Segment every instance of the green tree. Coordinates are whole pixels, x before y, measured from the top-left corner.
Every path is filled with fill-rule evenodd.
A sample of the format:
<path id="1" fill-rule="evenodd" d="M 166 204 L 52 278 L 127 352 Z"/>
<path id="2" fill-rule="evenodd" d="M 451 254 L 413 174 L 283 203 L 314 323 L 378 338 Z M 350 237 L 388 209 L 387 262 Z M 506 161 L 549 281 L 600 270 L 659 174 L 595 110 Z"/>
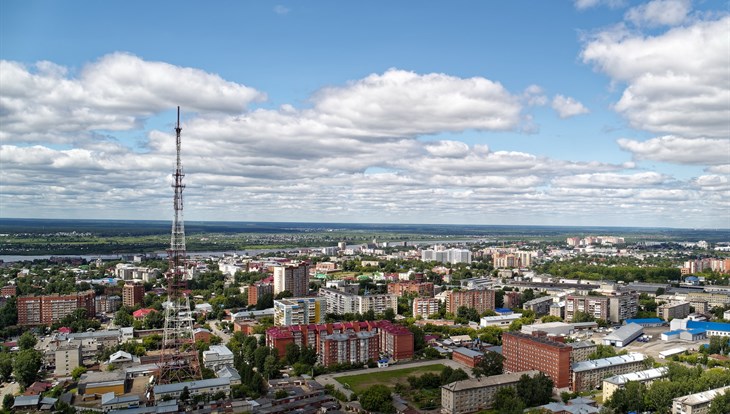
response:
<path id="1" fill-rule="evenodd" d="M 501 414 L 522 414 L 525 408 L 525 404 L 519 397 L 515 388 L 513 387 L 506 387 L 498 390 L 495 396 L 492 408 Z"/>
<path id="2" fill-rule="evenodd" d="M 495 352 L 488 351 L 485 352 L 483 357 L 472 370 L 472 374 L 476 377 L 498 375 L 503 373 L 503 364 L 505 359 L 502 355 Z"/>
<path id="3" fill-rule="evenodd" d="M 595 318 L 587 313 L 579 311 L 576 311 L 573 316 L 573 318 L 572 322 L 575 323 L 590 322 L 594 322 Z"/>
<path id="4" fill-rule="evenodd" d="M 457 318 L 461 318 L 465 319 L 469 321 L 473 321 L 477 322 L 480 320 L 480 316 L 476 309 L 465 306 L 460 306 L 457 310 Z"/>
<path id="5" fill-rule="evenodd" d="M 17 342 L 18 345 L 21 350 L 33 349 L 37 343 L 37 339 L 35 335 L 29 331 L 25 331 L 20 337 Z"/>
<path id="6" fill-rule="evenodd" d="M 187 386 L 185 386 L 182 391 L 179 397 L 180 400 L 184 402 L 185 402 L 189 401 L 191 396 L 190 393 L 190 392 Z"/>
<path id="7" fill-rule="evenodd" d="M 646 385 L 640 382 L 630 381 L 625 384 L 625 387 L 614 392 L 606 405 L 617 412 L 626 413 L 631 411 L 640 412 L 645 410 L 644 396 L 646 392 Z"/>
<path id="8" fill-rule="evenodd" d="M 13 407 L 15 400 L 14 396 L 11 394 L 6 394 L 3 398 L 3 409 L 9 411 Z"/>
<path id="9" fill-rule="evenodd" d="M 725 393 L 716 396 L 711 403 L 710 408 L 708 414 L 725 414 L 730 413 L 730 392 L 726 391 Z"/>
<path id="10" fill-rule="evenodd" d="M 74 381 L 78 381 L 81 376 L 88 371 L 87 370 L 84 366 L 79 366 L 75 368 L 71 371 L 72 380 L 73 379 Z"/>
<path id="11" fill-rule="evenodd" d="M 394 310 L 391 308 L 386 308 L 383 315 L 383 319 L 387 320 L 392 322 L 394 320 L 396 315 Z"/>
<path id="12" fill-rule="evenodd" d="M 11 354 L 8 352 L 2 352 L 0 355 L 0 378 L 3 381 L 8 381 L 12 375 L 13 367 L 12 363 L 13 361 Z"/>
<path id="13" fill-rule="evenodd" d="M 601 345 L 599 344 L 594 352 L 589 355 L 588 358 L 590 360 L 597 359 L 601 359 L 616 356 L 616 352 L 614 347 L 607 345 Z"/>
<path id="14" fill-rule="evenodd" d="M 26 387 L 33 383 L 36 379 L 38 377 L 41 366 L 41 353 L 33 349 L 26 349 L 18 352 L 15 356 L 13 363 L 13 369 L 14 375 L 20 384 Z"/>
<path id="15" fill-rule="evenodd" d="M 285 360 L 287 365 L 292 365 L 298 361 L 299 361 L 300 355 L 301 354 L 300 347 L 296 344 L 292 342 L 287 344 L 285 348 Z"/>
<path id="16" fill-rule="evenodd" d="M 392 397 L 390 389 L 386 386 L 381 384 L 376 384 L 363 391 L 357 396 L 363 409 L 373 412 L 390 413 L 394 413 L 395 409 L 392 402 Z"/>
<path id="17" fill-rule="evenodd" d="M 131 313 L 131 310 L 125 307 L 123 307 L 115 313 L 114 324 L 123 327 L 131 327 L 134 323 L 134 318 Z"/>
<path id="18" fill-rule="evenodd" d="M 540 373 L 534 377 L 531 377 L 525 374 L 522 375 L 519 380 L 516 387 L 517 393 L 524 403 L 526 407 L 531 407 L 546 404 L 551 400 L 553 385 L 552 379 L 543 373 Z"/>

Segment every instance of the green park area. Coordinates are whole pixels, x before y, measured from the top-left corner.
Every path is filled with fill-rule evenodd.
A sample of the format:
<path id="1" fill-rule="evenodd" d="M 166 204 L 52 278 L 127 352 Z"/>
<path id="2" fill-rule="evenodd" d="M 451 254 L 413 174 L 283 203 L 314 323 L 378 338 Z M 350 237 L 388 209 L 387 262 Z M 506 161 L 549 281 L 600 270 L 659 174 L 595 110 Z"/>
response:
<path id="1" fill-rule="evenodd" d="M 371 386 L 378 384 L 385 385 L 393 389 L 397 383 L 408 385 L 407 377 L 412 376 L 419 376 L 428 373 L 439 374 L 444 370 L 445 366 L 437 362 L 436 364 L 423 366 L 406 368 L 397 370 L 390 370 L 376 371 L 371 373 L 337 377 L 335 379 L 344 386 L 348 387 L 358 394 Z"/>

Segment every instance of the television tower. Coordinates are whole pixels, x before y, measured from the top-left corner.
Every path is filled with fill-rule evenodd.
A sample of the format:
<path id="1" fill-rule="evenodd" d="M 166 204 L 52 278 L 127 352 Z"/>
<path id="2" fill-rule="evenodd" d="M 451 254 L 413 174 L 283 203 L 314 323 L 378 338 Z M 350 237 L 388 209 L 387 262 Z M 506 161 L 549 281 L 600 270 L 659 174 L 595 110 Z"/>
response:
<path id="1" fill-rule="evenodd" d="M 188 294 L 183 290 L 187 287 L 186 279 L 187 275 L 186 246 L 183 219 L 183 199 L 182 194 L 184 187 L 182 180 L 184 176 L 181 161 L 181 143 L 180 106 L 177 110 L 176 139 L 176 167 L 173 174 L 174 204 L 174 217 L 172 225 L 171 244 L 168 250 L 169 268 L 166 274 L 167 282 L 168 302 L 165 307 L 165 321 L 160 362 L 159 384 L 173 383 L 201 379 L 201 372 L 193 335 L 193 321 Z"/>

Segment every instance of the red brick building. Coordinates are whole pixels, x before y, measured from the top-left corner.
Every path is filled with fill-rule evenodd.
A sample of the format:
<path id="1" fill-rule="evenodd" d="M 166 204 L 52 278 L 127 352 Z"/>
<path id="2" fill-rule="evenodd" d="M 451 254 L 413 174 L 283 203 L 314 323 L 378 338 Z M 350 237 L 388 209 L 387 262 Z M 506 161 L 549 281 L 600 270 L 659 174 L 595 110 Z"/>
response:
<path id="1" fill-rule="evenodd" d="M 133 308 L 144 303 L 144 299 L 145 293 L 144 285 L 140 284 L 125 284 L 122 291 L 122 305 L 128 307 Z"/>
<path id="2" fill-rule="evenodd" d="M 9 297 L 16 296 L 17 294 L 17 287 L 14 285 L 10 285 L 2 287 L 0 294 L 4 297 Z"/>
<path id="3" fill-rule="evenodd" d="M 505 359 L 503 365 L 505 372 L 516 372 L 532 370 L 538 370 L 549 376 L 553 381 L 556 388 L 569 387 L 571 382 L 571 347 L 563 343 L 552 341 L 543 336 L 533 336 L 518 332 L 504 332 L 502 339 L 502 348 Z"/>
<path id="4" fill-rule="evenodd" d="M 464 347 L 460 347 L 453 350 L 452 355 L 452 360 L 457 362 L 468 367 L 473 368 L 483 359 L 484 355 L 482 352 L 475 351 Z"/>
<path id="5" fill-rule="evenodd" d="M 521 305 L 521 293 L 513 291 L 507 291 L 504 295 L 503 301 L 505 302 L 503 307 L 511 309 L 519 308 Z"/>
<path id="6" fill-rule="evenodd" d="M 430 282 L 424 282 L 420 283 L 415 281 L 402 281 L 398 282 L 388 283 L 387 287 L 389 295 L 390 294 L 402 295 L 406 293 L 415 293 L 422 297 L 434 297 L 434 285 Z"/>
<path id="7" fill-rule="evenodd" d="M 266 333 L 266 344 L 270 347 L 274 347 L 279 351 L 279 355 L 284 355 L 287 343 L 294 343 L 301 347 L 312 347 L 319 351 L 323 350 L 323 343 L 327 337 L 336 334 L 346 334 L 362 332 L 374 332 L 378 343 L 378 354 L 385 353 L 396 359 L 412 359 L 414 351 L 414 342 L 412 332 L 403 326 L 393 324 L 388 321 L 345 322 L 328 324 L 318 324 L 283 326 L 269 328 Z M 367 347 L 369 353 L 371 348 Z M 376 354 L 373 350 L 372 356 Z"/>
<path id="8" fill-rule="evenodd" d="M 379 358 L 379 339 L 377 333 L 372 331 L 361 331 L 357 332 L 335 333 L 330 335 L 326 335 L 320 339 L 318 351 L 318 362 L 325 366 L 330 366 L 339 363 L 365 363 L 371 360 L 376 362 Z"/>
<path id="9" fill-rule="evenodd" d="M 493 290 L 483 289 L 485 290 L 475 290 L 453 291 L 450 292 L 446 303 L 447 307 L 446 311 L 453 314 L 456 314 L 459 307 L 464 306 L 475 309 L 480 314 L 488 310 L 495 310 L 495 291 Z"/>
<path id="10" fill-rule="evenodd" d="M 234 321 L 233 326 L 233 332 L 241 332 L 245 335 L 249 335 L 253 334 L 254 328 L 259 325 L 258 321 L 249 319 L 244 320 Z"/>
<path id="11" fill-rule="evenodd" d="M 87 317 L 92 318 L 95 314 L 95 295 L 93 290 L 65 295 L 53 294 L 55 295 L 33 296 L 21 296 L 17 298 L 18 321 L 18 325 L 22 326 L 37 325 L 49 325 L 60 320 L 78 309 L 85 309 Z"/>
<path id="12" fill-rule="evenodd" d="M 248 305 L 256 305 L 261 297 L 267 294 L 273 294 L 274 291 L 274 287 L 272 283 L 264 282 L 260 281 L 248 286 L 247 290 L 248 298 Z"/>

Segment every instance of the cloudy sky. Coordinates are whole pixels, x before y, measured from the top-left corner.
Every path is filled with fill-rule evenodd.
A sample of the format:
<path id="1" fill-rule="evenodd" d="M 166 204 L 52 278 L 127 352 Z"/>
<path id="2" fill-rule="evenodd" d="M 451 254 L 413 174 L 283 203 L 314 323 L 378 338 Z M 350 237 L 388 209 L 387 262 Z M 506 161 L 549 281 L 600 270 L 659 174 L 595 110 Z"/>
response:
<path id="1" fill-rule="evenodd" d="M 730 228 L 730 18 L 727 1 L 698 0 L 460 1 L 393 2 L 289 1 L 228 2 L 156 1 L 0 1 L 0 216 L 46 218 L 171 219 L 175 107 L 182 106 L 186 220 L 583 225 Z"/>

